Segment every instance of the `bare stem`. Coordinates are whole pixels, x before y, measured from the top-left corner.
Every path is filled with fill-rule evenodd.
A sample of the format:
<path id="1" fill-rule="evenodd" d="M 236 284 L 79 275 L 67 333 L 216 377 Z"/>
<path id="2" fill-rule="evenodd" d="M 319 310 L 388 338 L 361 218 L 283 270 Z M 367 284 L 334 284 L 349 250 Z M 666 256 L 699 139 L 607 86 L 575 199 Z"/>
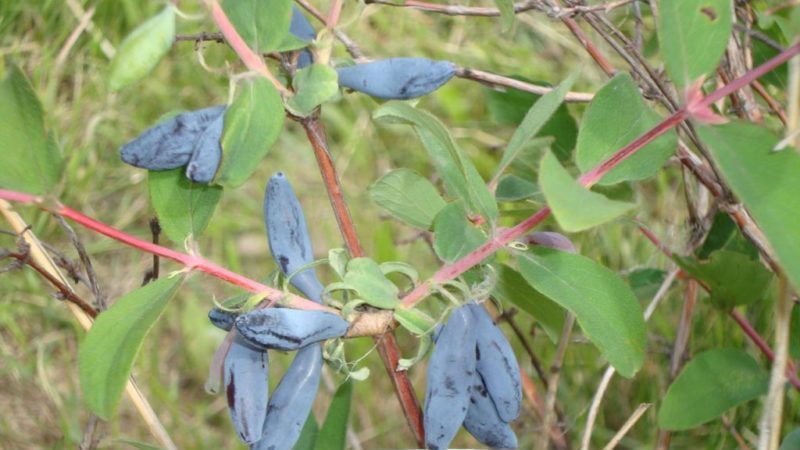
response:
<path id="1" fill-rule="evenodd" d="M 566 353 L 575 319 L 574 314 L 568 313 L 565 321 L 556 351 L 551 364 L 550 373 L 545 404 L 545 414 L 543 420 L 543 426 L 537 448 L 546 449 L 549 447 L 550 437 L 550 431 L 553 427 L 553 422 L 556 416 L 555 411 L 556 396 L 558 389 L 562 365 Z"/>
<path id="2" fill-rule="evenodd" d="M 678 110 L 611 156 L 593 169 L 581 176 L 578 181 L 586 188 L 595 184 L 608 172 L 652 141 L 689 117 L 689 112 L 699 108 L 708 107 L 716 101 L 749 83 L 785 62 L 800 51 L 800 42 L 756 68 L 691 104 Z M 492 254 L 541 223 L 551 212 L 549 207 L 544 207 L 514 227 L 502 230 L 486 243 L 463 258 L 441 268 L 428 280 L 419 285 L 401 300 L 404 305 L 410 308 L 428 295 L 433 285 L 454 279 L 479 263 Z"/>
<path id="3" fill-rule="evenodd" d="M 364 256 L 363 248 L 358 238 L 352 218 L 349 212 L 340 182 L 330 154 L 324 128 L 317 111 L 310 117 L 300 120 L 311 144 L 341 233 L 352 256 L 357 257 Z M 383 333 L 374 337 L 377 348 L 394 388 L 410 429 L 420 447 L 425 445 L 423 421 L 422 412 L 414 390 L 406 371 L 398 371 L 400 352 L 394 335 L 391 328 L 387 325 L 382 328 Z M 389 324 L 393 321 L 390 313 L 389 318 Z"/>
<path id="4" fill-rule="evenodd" d="M 775 353 L 767 396 L 759 425 L 758 450 L 777 450 L 780 442 L 780 434 L 784 401 L 784 388 L 787 377 L 789 346 L 791 311 L 793 304 L 791 297 L 792 293 L 785 275 L 779 274 L 780 289 L 775 310 Z"/>
<path id="5" fill-rule="evenodd" d="M 542 86 L 480 70 L 460 67 L 456 72 L 457 77 L 474 81 L 493 87 L 499 86 L 506 87 L 525 92 L 541 95 L 547 94 L 552 91 L 555 87 Z M 594 94 L 581 92 L 568 92 L 565 97 L 565 102 L 589 102 L 594 98 Z"/>

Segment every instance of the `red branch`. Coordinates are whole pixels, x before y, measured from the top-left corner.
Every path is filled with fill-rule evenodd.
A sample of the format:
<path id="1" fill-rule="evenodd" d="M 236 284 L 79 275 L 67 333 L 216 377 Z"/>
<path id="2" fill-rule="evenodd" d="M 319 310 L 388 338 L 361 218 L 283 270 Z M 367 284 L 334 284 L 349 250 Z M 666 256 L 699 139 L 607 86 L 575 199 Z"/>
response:
<path id="1" fill-rule="evenodd" d="M 336 313 L 338 311 L 291 293 L 286 293 L 248 278 L 216 264 L 200 256 L 182 253 L 133 236 L 90 217 L 80 212 L 66 206 L 58 205 L 51 207 L 46 206 L 41 197 L 14 191 L 0 189 L 0 198 L 21 203 L 35 204 L 41 208 L 70 219 L 91 230 L 132 247 L 176 262 L 183 265 L 189 270 L 198 270 L 254 293 L 264 294 L 266 298 L 274 302 L 280 301 L 288 306 L 298 309 L 327 311 Z"/>
<path id="2" fill-rule="evenodd" d="M 731 309 L 729 314 L 739 326 L 745 334 L 751 341 L 770 361 L 774 361 L 774 352 L 769 345 L 742 314 L 735 310 Z M 640 225 L 638 228 L 645 236 L 654 245 L 671 260 L 674 260 L 673 254 L 658 238 L 654 233 L 644 226 Z M 798 378 L 793 362 L 789 360 L 786 370 L 786 375 L 791 384 L 800 391 L 800 378 Z M 707 292 L 711 292 L 710 288 L 704 281 L 695 279 L 700 286 Z M 690 277 L 692 275 L 687 273 Z"/>
<path id="3" fill-rule="evenodd" d="M 716 90 L 710 94 L 683 107 L 618 151 L 598 166 L 581 176 L 578 181 L 585 187 L 590 187 L 616 166 L 661 135 L 668 131 L 690 116 L 689 111 L 694 111 L 711 106 L 716 101 L 743 87 L 782 64 L 800 51 L 800 43 L 797 43 L 758 67 L 747 72 L 743 76 Z M 551 209 L 544 207 L 516 226 L 502 231 L 491 240 L 463 258 L 441 268 L 428 280 L 418 286 L 401 300 L 406 307 L 413 306 L 427 296 L 433 285 L 454 279 L 489 256 L 536 226 L 549 216 Z"/>

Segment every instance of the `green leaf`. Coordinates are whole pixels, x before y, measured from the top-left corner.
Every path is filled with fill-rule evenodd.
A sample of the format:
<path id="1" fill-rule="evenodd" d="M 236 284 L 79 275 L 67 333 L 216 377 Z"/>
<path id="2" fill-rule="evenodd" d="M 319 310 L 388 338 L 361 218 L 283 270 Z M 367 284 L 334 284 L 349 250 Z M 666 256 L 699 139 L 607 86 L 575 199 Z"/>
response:
<path id="1" fill-rule="evenodd" d="M 409 124 L 413 126 L 428 153 L 430 158 L 443 180 L 446 189 L 452 195 L 466 200 L 471 208 L 482 215 L 490 222 L 496 220 L 498 213 L 497 205 L 491 193 L 475 167 L 457 145 L 448 131 L 438 119 L 429 113 L 414 108 L 406 103 L 392 101 L 385 104 L 373 113 L 373 119 L 380 122 Z"/>
<path id="2" fill-rule="evenodd" d="M 343 279 L 345 275 L 346 271 L 347 262 L 349 261 L 349 253 L 346 249 L 342 248 L 334 248 L 329 250 L 328 255 L 328 262 L 330 267 L 336 272 L 339 277 Z"/>
<path id="3" fill-rule="evenodd" d="M 151 72 L 170 49 L 175 39 L 175 31 L 176 14 L 175 7 L 169 3 L 161 12 L 139 26 L 125 38 L 118 48 L 111 62 L 109 72 L 109 86 L 111 90 L 117 90 L 130 85 L 141 79 Z"/>
<path id="4" fill-rule="evenodd" d="M 740 404 L 766 394 L 768 386 L 768 374 L 760 368 L 757 362 L 744 351 L 733 349 L 715 349 L 698 354 L 688 363 L 668 389 L 658 413 L 658 424 L 660 428 L 671 430 L 683 430 L 693 428 L 718 417 L 726 411 Z"/>
<path id="5" fill-rule="evenodd" d="M 48 134 L 45 128 L 42 106 L 23 72 L 15 64 L 7 63 L 6 76 L 0 87 L 0 187 L 16 190 L 31 194 L 44 194 L 51 190 L 60 179 L 62 164 L 62 156 L 52 136 Z"/>
<path id="6" fill-rule="evenodd" d="M 281 97 L 272 84 L 264 78 L 260 77 L 245 82 L 243 89 L 225 112 L 225 128 L 221 142 L 223 154 L 220 166 L 216 174 L 214 182 L 223 186 L 232 188 L 240 186 L 251 176 L 277 139 L 282 129 L 285 115 Z"/>
<path id="7" fill-rule="evenodd" d="M 631 271 L 626 275 L 627 281 L 635 295 L 640 300 L 651 300 L 662 284 L 666 276 L 666 272 L 662 270 L 653 268 L 638 268 Z"/>
<path id="8" fill-rule="evenodd" d="M 201 234 L 210 220 L 223 191 L 221 187 L 195 183 L 187 179 L 184 174 L 184 168 L 165 171 L 150 171 L 148 180 L 151 202 L 164 232 L 173 242 L 183 244 L 185 239 L 190 235 L 196 238 Z"/>
<path id="9" fill-rule="evenodd" d="M 495 194 L 496 198 L 500 201 L 517 201 L 531 198 L 540 194 L 540 189 L 536 184 L 521 177 L 511 174 L 502 176 L 498 183 Z"/>
<path id="10" fill-rule="evenodd" d="M 661 117 L 646 105 L 630 75 L 625 73 L 616 76 L 605 85 L 596 95 L 583 116 L 576 146 L 576 163 L 581 171 L 585 172 L 595 167 L 661 121 Z M 644 147 L 613 169 L 601 179 L 600 184 L 612 184 L 624 181 L 645 179 L 655 174 L 673 153 L 677 144 L 675 132 L 669 131 Z"/>
<path id="11" fill-rule="evenodd" d="M 719 127 L 700 127 L 698 131 L 702 140 L 708 145 L 711 154 L 725 181 L 751 214 L 769 242 L 778 261 L 795 288 L 800 288 L 800 239 L 796 226 L 800 221 L 800 176 L 800 155 L 796 149 L 786 149 L 778 152 L 772 151 L 778 141 L 776 137 L 766 129 L 745 122 L 733 122 Z"/>
<path id="12" fill-rule="evenodd" d="M 412 226 L 425 230 L 430 228 L 437 213 L 445 206 L 445 202 L 441 197 L 432 183 L 412 170 L 406 169 L 396 169 L 383 176 L 369 187 L 368 192 L 370 199 L 397 219 Z"/>
<path id="13" fill-rule="evenodd" d="M 701 259 L 707 259 L 713 252 L 721 249 L 725 249 L 746 254 L 752 259 L 758 259 L 758 251 L 753 244 L 742 236 L 738 228 L 729 215 L 723 212 L 718 212 L 715 216 L 710 229 L 702 246 L 696 252 L 697 257 Z"/>
<path id="14" fill-rule="evenodd" d="M 786 436 L 780 446 L 779 450 L 795 450 L 800 449 L 800 428 L 797 428 Z"/>
<path id="15" fill-rule="evenodd" d="M 507 124 L 518 126 L 523 120 L 532 106 L 542 96 L 514 89 L 500 90 L 493 88 L 485 88 L 486 104 L 490 118 L 494 123 Z M 537 134 L 554 138 L 552 149 L 561 161 L 569 160 L 575 145 L 578 132 L 578 127 L 575 120 L 570 114 L 566 104 L 562 103 L 542 127 Z M 510 76 L 514 79 L 537 84 L 547 84 L 546 82 L 536 81 L 517 76 Z"/>
<path id="16" fill-rule="evenodd" d="M 314 450 L 319 430 L 319 427 L 312 411 L 309 415 L 305 422 L 298 440 L 292 450 Z"/>
<path id="17" fill-rule="evenodd" d="M 519 126 L 515 131 L 508 143 L 496 171 L 496 176 L 504 171 L 516 157 L 522 149 L 542 128 L 558 109 L 562 103 L 567 93 L 574 83 L 579 72 L 574 70 L 557 88 L 541 97 L 530 109 L 527 113 Z"/>
<path id="18" fill-rule="evenodd" d="M 346 447 L 346 435 L 351 403 L 353 388 L 352 382 L 349 379 L 339 386 L 331 402 L 324 422 L 318 433 L 315 446 L 315 450 L 344 450 Z"/>
<path id="19" fill-rule="evenodd" d="M 78 356 L 80 383 L 85 401 L 91 411 L 104 420 L 109 420 L 115 410 L 130 375 L 133 363 L 146 335 L 161 315 L 170 299 L 175 295 L 183 279 L 183 275 L 161 278 L 127 294 L 114 303 L 109 309 L 100 314 L 81 345 Z"/>
<path id="20" fill-rule="evenodd" d="M 583 256 L 544 248 L 537 248 L 518 255 L 519 269 L 525 280 L 534 288 L 574 314 L 585 335 L 596 345 L 616 370 L 623 376 L 631 378 L 643 365 L 646 340 L 642 309 L 628 285 L 612 271 Z"/>
<path id="21" fill-rule="evenodd" d="M 497 270 L 497 280 L 492 295 L 503 303 L 513 304 L 536 319 L 541 325 L 545 332 L 552 342 L 556 343 L 561 333 L 565 317 L 565 310 L 528 284 L 519 272 L 506 265 L 495 266 Z"/>
<path id="22" fill-rule="evenodd" d="M 727 0 L 671 0 L 663 3 L 659 16 L 658 27 L 659 42 L 668 74 L 677 85 L 686 86 L 701 76 L 708 75 L 716 68 L 727 45 L 732 29 L 732 17 L 731 2 Z"/>
<path id="23" fill-rule="evenodd" d="M 585 230 L 609 221 L 625 213 L 635 206 L 634 204 L 612 200 L 598 193 L 593 192 L 580 185 L 561 165 L 551 152 L 546 152 L 542 160 L 539 175 L 539 184 L 546 200 L 561 228 L 569 232 L 576 232 Z"/>
<path id="24" fill-rule="evenodd" d="M 477 248 L 487 240 L 486 234 L 467 219 L 467 213 L 462 201 L 458 200 L 449 204 L 442 209 L 436 217 L 433 224 L 434 238 L 434 250 L 441 259 L 449 263 L 459 259 Z"/>
<path id="25" fill-rule="evenodd" d="M 221 0 L 221 6 L 238 33 L 251 49 L 258 53 L 266 53 L 278 50 L 289 34 L 289 28 L 292 14 L 291 10 L 292 0 Z"/>
<path id="26" fill-rule="evenodd" d="M 412 333 L 419 336 L 429 333 L 435 325 L 435 321 L 429 316 L 417 309 L 401 307 L 399 307 L 394 310 L 394 317 L 401 325 Z"/>
<path id="27" fill-rule="evenodd" d="M 693 277 L 707 283 L 710 289 L 711 301 L 718 308 L 729 309 L 738 305 L 746 305 L 765 298 L 769 292 L 769 287 L 772 280 L 772 273 L 768 270 L 757 260 L 753 260 L 749 255 L 725 250 L 720 250 L 712 253 L 707 261 L 699 261 L 691 258 L 674 255 L 674 259 L 679 266 Z"/>
<path id="28" fill-rule="evenodd" d="M 515 17 L 514 3 L 513 0 L 494 0 L 494 2 L 500 12 L 501 19 L 502 25 L 502 32 L 510 31 L 514 23 Z"/>
<path id="29" fill-rule="evenodd" d="M 293 86 L 296 92 L 288 101 L 287 105 L 292 112 L 299 116 L 306 116 L 313 112 L 315 108 L 338 95 L 339 91 L 338 80 L 338 75 L 334 68 L 320 64 L 312 64 L 307 67 L 298 70 L 293 80 Z"/>
<path id="30" fill-rule="evenodd" d="M 359 297 L 369 304 L 378 308 L 391 309 L 397 306 L 399 290 L 383 273 L 379 265 L 374 261 L 366 257 L 352 258 L 347 265 L 347 271 L 344 278 L 345 285 L 358 293 Z"/>

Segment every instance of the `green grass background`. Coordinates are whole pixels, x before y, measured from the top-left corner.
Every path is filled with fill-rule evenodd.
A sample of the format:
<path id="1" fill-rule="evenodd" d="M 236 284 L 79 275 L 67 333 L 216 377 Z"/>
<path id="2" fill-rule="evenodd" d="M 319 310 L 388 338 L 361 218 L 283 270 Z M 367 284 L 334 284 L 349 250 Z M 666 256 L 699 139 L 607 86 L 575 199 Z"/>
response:
<path id="1" fill-rule="evenodd" d="M 153 214 L 149 204 L 145 172 L 120 163 L 117 149 L 165 114 L 228 101 L 228 74 L 244 71 L 233 52 L 220 44 L 179 42 L 146 80 L 120 92 L 110 92 L 106 82 L 109 60 L 99 48 L 102 40 L 116 45 L 137 25 L 158 11 L 163 2 L 126 0 L 97 2 L 39 0 L 0 3 L 0 55 L 20 65 L 30 77 L 46 111 L 48 125 L 57 133 L 66 161 L 59 197 L 62 202 L 138 237 L 149 238 L 148 221 Z M 48 285 L 29 269 L 0 273 L 0 449 L 76 449 L 88 417 L 77 380 L 77 349 L 84 333 Z M 344 29 L 371 57 L 418 56 L 456 61 L 459 65 L 557 83 L 576 67 L 584 66 L 575 90 L 596 91 L 606 79 L 560 22 L 535 11 L 520 16 L 512 32 L 501 33 L 499 19 L 450 17 L 387 7 L 367 6 L 356 19 L 356 4 L 346 3 Z M 146 341 L 134 369 L 136 377 L 172 437 L 182 449 L 241 448 L 228 418 L 224 397 L 205 394 L 203 384 L 213 352 L 224 335 L 205 319 L 213 298 L 222 299 L 237 292 L 220 281 L 196 273 L 190 279 Z M 366 196 L 366 187 L 389 169 L 407 166 L 427 175 L 434 174 L 423 149 L 409 128 L 378 126 L 369 118 L 378 103 L 364 95 L 350 94 L 322 109 L 332 151 L 359 232 L 369 254 L 379 261 L 401 260 L 416 266 L 424 277 L 436 270 L 436 258 L 414 230 L 388 219 Z M 288 120 L 281 137 L 253 177 L 242 188 L 226 192 L 199 244 L 203 255 L 251 278 L 262 279 L 276 268 L 268 252 L 262 221 L 262 195 L 267 178 L 278 169 L 288 174 L 304 205 L 318 258 L 342 243 L 309 146 L 299 125 Z M 646 365 L 633 380 L 613 379 L 594 433 L 593 448 L 604 445 L 640 403 L 655 403 L 618 447 L 626 449 L 652 448 L 656 435 L 655 412 L 668 384 L 669 357 L 681 306 L 681 289 L 673 289 L 648 326 L 648 355 Z M 418 104 L 442 119 L 487 179 L 514 128 L 491 123 L 483 86 L 457 78 Z M 348 343 L 348 353 L 371 369 L 372 376 L 356 385 L 351 427 L 363 449 L 408 448 L 414 443 L 370 339 Z M 681 251 L 689 234 L 680 169 L 671 163 L 657 177 L 635 185 L 629 196 L 639 205 L 636 215 L 672 248 Z M 598 352 L 576 331 L 565 359 L 558 399 L 573 446 L 581 436 L 589 404 L 605 365 Z M 638 233 L 632 221 L 619 221 L 573 236 L 581 252 L 622 273 L 638 267 L 670 268 L 669 263 Z M 93 259 L 104 292 L 113 300 L 139 285 L 152 257 L 76 227 Z M 690 344 L 691 353 L 716 346 L 751 348 L 733 322 L 704 303 L 701 294 Z M 124 398 L 118 415 L 99 431 L 106 436 L 100 448 L 124 448 L 118 438 L 155 443 L 128 400 Z M 692 431 L 675 434 L 671 448 L 735 449 L 736 444 L 719 420 Z M 72 258 L 78 258 L 64 233 L 50 216 L 27 206 L 18 209 L 41 239 Z M 516 316 L 541 361 L 548 365 L 555 347 L 527 315 Z M 760 404 L 753 401 L 725 415 L 747 438 L 756 433 Z M 214 29 L 198 2 L 181 2 L 181 9 L 192 18 L 178 21 L 179 34 Z M 514 426 L 523 448 L 530 448 L 540 427 L 528 404 Z M 92 29 L 81 34 L 70 48 L 65 47 L 80 19 L 69 5 L 95 7 Z M 322 419 L 339 375 L 329 373 L 314 408 L 318 419 Z M 768 330 L 769 305 L 753 305 L 748 312 L 759 330 Z M 288 362 L 288 356 L 274 354 L 271 369 L 273 387 Z M 798 419 L 796 391 L 787 395 L 788 425 Z M 423 363 L 409 373 L 421 396 L 425 391 Z M 463 447 L 481 447 L 463 430 L 452 445 Z M 512 338 L 522 367 L 536 378 L 519 342 Z M 413 356 L 415 342 L 400 332 L 403 352 Z M 14 248 L 14 238 L 0 235 L 1 247 Z M 612 17 L 625 28 L 632 21 L 623 13 Z M 571 104 L 572 114 L 579 119 L 583 107 Z M 180 270 L 172 263 L 162 263 L 162 271 Z M 336 46 L 334 57 L 347 57 L 342 46 Z M 544 227 L 558 229 L 551 220 Z M 167 243 L 180 250 L 183 243 Z"/>

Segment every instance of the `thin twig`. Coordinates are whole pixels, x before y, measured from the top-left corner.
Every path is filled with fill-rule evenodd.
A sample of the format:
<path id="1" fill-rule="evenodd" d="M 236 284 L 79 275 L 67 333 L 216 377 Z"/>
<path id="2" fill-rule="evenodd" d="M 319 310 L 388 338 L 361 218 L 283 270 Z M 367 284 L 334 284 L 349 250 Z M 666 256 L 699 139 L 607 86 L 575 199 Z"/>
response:
<path id="1" fill-rule="evenodd" d="M 609 442 L 602 450 L 611 450 L 615 448 L 628 432 L 636 423 L 639 419 L 652 405 L 651 403 L 642 403 L 637 408 Z"/>
<path id="2" fill-rule="evenodd" d="M 59 291 L 59 295 L 65 300 L 72 303 L 78 307 L 91 318 L 97 317 L 97 311 L 87 302 L 80 297 L 67 285 L 61 281 L 49 271 L 41 266 L 26 254 L 11 252 L 6 255 L 13 258 L 28 266 L 37 272 Z"/>
<path id="3" fill-rule="evenodd" d="M 343 44 L 350 55 L 358 62 L 363 62 L 365 59 L 364 55 L 358 44 L 353 41 L 346 33 L 338 29 L 334 29 L 333 32 L 337 39 Z M 295 0 L 296 2 L 318 20 L 324 24 L 326 24 L 327 18 L 309 2 L 305 0 Z"/>
<path id="4" fill-rule="evenodd" d="M 739 326 L 740 328 L 756 347 L 772 362 L 775 358 L 775 354 L 768 344 L 742 314 L 734 309 L 731 309 L 728 314 Z M 787 363 L 786 374 L 790 382 L 796 389 L 800 390 L 800 379 L 795 372 L 795 366 L 790 359 Z M 668 250 L 664 251 L 666 247 L 661 244 L 659 240 L 654 234 L 643 228 L 640 228 L 648 239 L 658 248 L 661 249 L 668 258 L 673 259 L 672 253 Z M 712 292 L 707 284 L 701 280 L 694 279 L 706 292 Z"/>
<path id="5" fill-rule="evenodd" d="M 558 389 L 562 365 L 570 339 L 571 334 L 575 321 L 575 316 L 571 313 L 567 313 L 558 345 L 551 364 L 545 406 L 545 414 L 542 422 L 543 428 L 539 440 L 537 448 L 546 449 L 549 447 L 550 437 L 550 431 L 554 425 L 556 397 Z"/>
<path id="6" fill-rule="evenodd" d="M 307 118 L 299 119 L 312 146 L 339 228 L 350 254 L 354 257 L 364 256 L 364 252 L 351 217 L 336 170 L 331 157 L 324 128 L 319 118 L 319 110 Z M 389 376 L 391 380 L 409 426 L 419 446 L 425 446 L 425 441 L 422 412 L 414 390 L 406 371 L 398 371 L 400 352 L 393 332 L 390 328 L 387 332 L 374 338 L 380 355 Z"/>
<path id="7" fill-rule="evenodd" d="M 97 448 L 100 442 L 100 438 L 97 435 L 97 431 L 98 427 L 101 423 L 95 414 L 91 413 L 88 418 L 86 427 L 85 427 L 81 442 L 79 445 L 79 450 L 93 450 Z"/>
<path id="8" fill-rule="evenodd" d="M 777 450 L 780 444 L 781 427 L 785 394 L 786 376 L 788 366 L 789 344 L 791 313 L 793 303 L 791 299 L 792 293 L 789 283 L 784 274 L 779 273 L 779 292 L 775 312 L 775 358 L 773 362 L 768 391 L 759 425 L 758 450 Z"/>
<path id="9" fill-rule="evenodd" d="M 100 287 L 97 276 L 90 258 L 82 242 L 77 235 L 72 227 L 65 221 L 63 217 L 56 215 L 56 220 L 62 228 L 67 234 L 72 244 L 75 248 L 83 265 L 90 288 L 95 298 L 96 305 L 98 310 L 103 312 L 107 307 L 107 298 Z"/>
<path id="10" fill-rule="evenodd" d="M 581 441 L 581 450 L 588 450 L 590 445 L 593 430 L 600 408 L 600 406 L 613 376 L 616 372 L 612 366 L 608 366 L 605 371 L 597 388 L 588 412 L 585 426 Z M 643 314 L 645 322 L 649 321 L 654 313 L 656 308 L 665 297 L 677 276 L 679 269 L 671 269 L 669 274 L 664 279 L 645 310 Z"/>
<path id="11" fill-rule="evenodd" d="M 181 34 L 175 36 L 175 42 L 192 41 L 196 43 L 201 42 L 210 41 L 220 43 L 224 43 L 226 42 L 223 34 L 219 32 L 201 32 L 201 33 L 185 35 L 179 35 Z"/>
<path id="12" fill-rule="evenodd" d="M 497 17 L 501 15 L 499 9 L 488 7 L 474 7 L 458 5 L 449 5 L 425 2 L 416 0 L 407 0 L 401 3 L 394 2 L 389 0 L 366 0 L 365 4 L 376 4 L 400 8 L 407 8 L 451 16 L 493 17 Z M 516 14 L 530 10 L 543 8 L 539 0 L 528 0 L 523 2 L 514 4 L 514 11 Z"/>
<path id="13" fill-rule="evenodd" d="M 30 247 L 31 258 L 51 275 L 64 285 L 69 287 L 69 282 L 54 264 L 33 232 L 29 230 L 22 217 L 12 210 L 10 204 L 4 199 L 0 199 L 0 212 L 11 225 L 21 236 Z M 177 447 L 172 440 L 150 404 L 139 389 L 131 376 L 126 385 L 125 392 L 133 403 L 136 410 L 140 414 L 149 430 L 162 447 L 168 450 L 177 450 Z M 84 329 L 88 331 L 92 325 L 92 317 L 72 302 L 67 302 L 70 311 Z M 13 195 L 17 200 L 26 196 L 17 194 Z"/>
<path id="14" fill-rule="evenodd" d="M 549 93 L 555 88 L 547 86 L 542 86 L 492 73 L 480 70 L 460 67 L 456 71 L 456 76 L 460 78 L 476 81 L 482 84 L 490 86 L 500 86 L 514 89 L 539 95 L 543 95 Z M 568 92 L 565 97 L 565 102 L 589 102 L 594 98 L 594 94 L 590 93 L 576 92 Z"/>

